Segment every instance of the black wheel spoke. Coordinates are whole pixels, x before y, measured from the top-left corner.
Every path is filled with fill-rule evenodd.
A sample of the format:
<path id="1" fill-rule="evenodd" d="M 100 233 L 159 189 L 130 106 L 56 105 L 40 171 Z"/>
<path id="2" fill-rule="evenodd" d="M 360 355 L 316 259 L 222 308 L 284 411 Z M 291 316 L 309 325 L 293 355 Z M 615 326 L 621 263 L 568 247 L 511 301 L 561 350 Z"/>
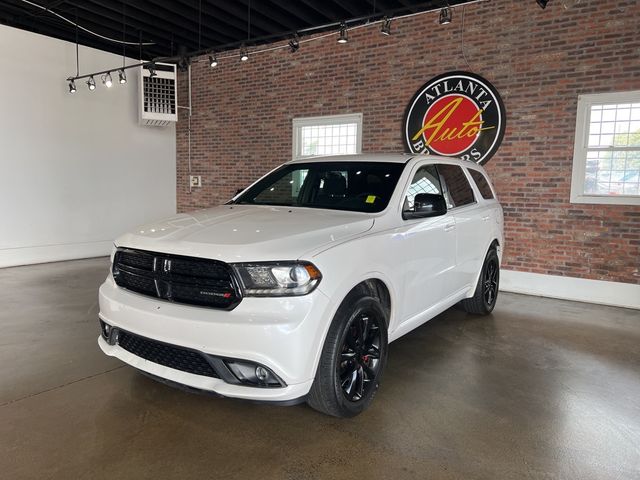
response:
<path id="1" fill-rule="evenodd" d="M 357 381 L 357 370 L 355 369 L 348 373 L 345 378 L 342 382 L 342 388 L 350 397 L 353 393 L 356 381 Z"/>
<path id="2" fill-rule="evenodd" d="M 369 335 L 370 326 L 370 322 L 368 317 L 364 316 L 361 319 L 361 324 L 362 324 L 360 341 L 362 346 L 365 346 Z"/>
<path id="3" fill-rule="evenodd" d="M 366 376 L 366 380 L 364 381 L 370 381 L 374 379 L 376 375 L 376 372 L 370 367 L 366 365 L 362 366 L 365 376 Z"/>
<path id="4" fill-rule="evenodd" d="M 487 305 L 492 305 L 495 300 L 497 296 L 498 286 L 498 272 L 499 272 L 497 263 L 494 261 L 490 261 L 487 265 L 485 271 L 483 282 L 483 297 Z"/>
<path id="5" fill-rule="evenodd" d="M 356 371 L 356 380 L 357 384 L 356 393 L 358 395 L 358 399 L 359 399 L 363 398 L 364 394 L 364 371 L 361 365 Z"/>
<path id="6" fill-rule="evenodd" d="M 353 351 L 356 347 L 357 349 L 357 344 L 356 340 L 357 334 L 355 336 L 351 330 L 346 334 L 346 345 Z"/>
<path id="7" fill-rule="evenodd" d="M 380 319 L 377 314 L 362 312 L 352 318 L 346 329 L 342 347 L 338 359 L 338 372 L 340 385 L 346 398 L 352 402 L 357 402 L 367 397 L 368 393 L 375 383 L 379 363 L 382 355 L 381 348 L 381 340 Z"/>
<path id="8" fill-rule="evenodd" d="M 380 354 L 379 349 L 376 345 L 371 345 L 369 349 L 368 349 L 366 353 L 370 358 L 374 359 L 378 359 L 380 358 Z"/>

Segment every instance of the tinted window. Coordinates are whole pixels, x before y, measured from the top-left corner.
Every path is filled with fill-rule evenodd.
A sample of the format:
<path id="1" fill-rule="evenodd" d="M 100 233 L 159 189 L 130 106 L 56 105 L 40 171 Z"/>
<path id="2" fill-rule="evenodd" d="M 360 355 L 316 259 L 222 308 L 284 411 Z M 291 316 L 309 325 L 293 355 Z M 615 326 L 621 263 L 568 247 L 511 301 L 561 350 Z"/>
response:
<path id="1" fill-rule="evenodd" d="M 265 177 L 234 201 L 239 204 L 270 205 L 300 207 L 320 208 L 366 212 L 379 212 L 386 208 L 405 164 L 398 163 L 368 162 L 310 162 L 285 165 Z"/>
<path id="2" fill-rule="evenodd" d="M 426 165 L 419 168 L 413 178 L 407 192 L 407 195 L 404 202 L 403 211 L 413 211 L 414 203 L 415 196 L 422 193 L 437 194 L 442 195 L 441 185 L 435 165 Z"/>
<path id="3" fill-rule="evenodd" d="M 289 205 L 293 204 L 299 195 L 302 184 L 309 170 L 305 169 L 288 172 L 277 180 L 270 186 L 257 194 L 254 199 L 254 203 L 259 204 L 264 204 Z"/>
<path id="4" fill-rule="evenodd" d="M 456 165 L 440 164 L 438 168 L 442 180 L 445 197 L 449 208 L 454 208 L 473 203 L 475 202 L 473 191 L 461 167 Z"/>
<path id="5" fill-rule="evenodd" d="M 493 199 L 494 197 L 490 186 L 487 180 L 483 174 L 479 171 L 472 169 L 468 169 L 477 187 L 481 194 L 484 199 Z"/>

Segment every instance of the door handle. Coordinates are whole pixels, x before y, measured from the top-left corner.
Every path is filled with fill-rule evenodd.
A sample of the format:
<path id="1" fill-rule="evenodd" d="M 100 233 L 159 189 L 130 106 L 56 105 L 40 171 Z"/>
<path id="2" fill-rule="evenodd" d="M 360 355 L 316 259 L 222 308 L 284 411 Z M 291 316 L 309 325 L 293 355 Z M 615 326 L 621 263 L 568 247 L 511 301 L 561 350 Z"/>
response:
<path id="1" fill-rule="evenodd" d="M 488 221 L 490 219 L 490 215 L 489 215 L 482 217 L 482 221 Z"/>
<path id="2" fill-rule="evenodd" d="M 455 229 L 455 223 L 451 223 L 444 226 L 444 231 L 447 232 L 452 230 Z"/>

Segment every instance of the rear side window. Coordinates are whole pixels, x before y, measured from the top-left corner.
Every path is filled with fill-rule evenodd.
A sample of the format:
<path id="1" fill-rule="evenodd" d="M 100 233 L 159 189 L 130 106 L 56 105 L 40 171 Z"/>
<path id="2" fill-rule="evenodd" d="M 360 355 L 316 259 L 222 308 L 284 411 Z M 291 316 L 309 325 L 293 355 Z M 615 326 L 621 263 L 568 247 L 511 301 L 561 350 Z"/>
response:
<path id="1" fill-rule="evenodd" d="M 494 198 L 494 196 L 490 186 L 485 176 L 480 171 L 472 169 L 468 169 L 475 183 L 483 198 L 489 200 Z"/>
<path id="2" fill-rule="evenodd" d="M 475 198 L 471 187 L 461 167 L 456 165 L 440 164 L 437 167 L 442 180 L 445 197 L 449 208 L 453 208 L 475 203 Z"/>

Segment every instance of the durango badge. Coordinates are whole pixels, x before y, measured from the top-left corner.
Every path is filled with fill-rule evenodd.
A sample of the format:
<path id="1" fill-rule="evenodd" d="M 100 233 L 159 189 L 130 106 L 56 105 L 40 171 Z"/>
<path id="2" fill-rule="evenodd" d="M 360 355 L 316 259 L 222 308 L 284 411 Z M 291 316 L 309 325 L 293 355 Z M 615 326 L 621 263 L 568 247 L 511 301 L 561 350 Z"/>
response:
<path id="1" fill-rule="evenodd" d="M 484 78 L 468 72 L 451 72 L 433 78 L 422 87 L 412 99 L 405 112 L 404 125 L 404 142 L 409 152 L 453 156 L 483 164 L 489 160 L 498 148 L 504 135 L 506 118 L 504 105 L 496 89 Z"/>

